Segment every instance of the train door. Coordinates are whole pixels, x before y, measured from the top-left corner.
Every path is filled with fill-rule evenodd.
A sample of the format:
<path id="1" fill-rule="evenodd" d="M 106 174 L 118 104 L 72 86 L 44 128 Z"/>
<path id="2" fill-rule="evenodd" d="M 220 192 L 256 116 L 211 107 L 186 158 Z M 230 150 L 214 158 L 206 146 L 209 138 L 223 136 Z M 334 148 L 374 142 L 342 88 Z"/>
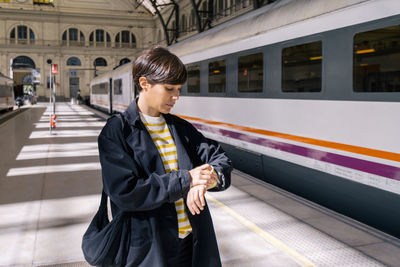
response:
<path id="1" fill-rule="evenodd" d="M 112 100 L 113 99 L 112 95 L 113 97 L 113 89 L 112 78 L 110 78 L 109 81 L 109 113 L 112 114 L 113 112 L 113 107 L 112 109 L 113 105 Z"/>

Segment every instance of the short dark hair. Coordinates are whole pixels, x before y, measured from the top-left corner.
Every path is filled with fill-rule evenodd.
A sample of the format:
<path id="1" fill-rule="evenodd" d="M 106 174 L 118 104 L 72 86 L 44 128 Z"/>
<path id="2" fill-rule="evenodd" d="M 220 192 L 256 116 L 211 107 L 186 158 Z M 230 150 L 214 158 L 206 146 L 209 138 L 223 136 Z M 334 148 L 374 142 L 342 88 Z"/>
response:
<path id="1" fill-rule="evenodd" d="M 182 62 L 178 57 L 167 50 L 167 49 L 160 46 L 155 46 L 145 51 L 134 61 L 132 71 L 133 79 L 134 83 L 138 91 L 140 92 L 142 88 L 140 87 L 139 80 L 140 77 L 145 77 L 150 84 L 169 84 L 176 85 L 185 83 L 187 79 L 187 72 L 185 66 Z"/>

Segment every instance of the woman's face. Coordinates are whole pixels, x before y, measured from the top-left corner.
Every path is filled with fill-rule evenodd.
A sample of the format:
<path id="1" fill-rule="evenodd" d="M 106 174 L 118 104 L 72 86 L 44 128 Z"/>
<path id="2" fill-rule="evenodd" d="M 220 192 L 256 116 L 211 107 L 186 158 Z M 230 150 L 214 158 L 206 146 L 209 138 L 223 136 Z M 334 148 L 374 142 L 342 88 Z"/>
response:
<path id="1" fill-rule="evenodd" d="M 152 84 L 148 84 L 144 89 L 143 87 L 139 100 L 142 96 L 144 101 L 142 103 L 146 107 L 141 107 L 143 112 L 148 115 L 153 116 L 158 116 L 162 113 L 165 114 L 169 113 L 175 104 L 175 103 L 179 98 L 180 92 L 182 85 L 158 84 L 150 85 Z"/>

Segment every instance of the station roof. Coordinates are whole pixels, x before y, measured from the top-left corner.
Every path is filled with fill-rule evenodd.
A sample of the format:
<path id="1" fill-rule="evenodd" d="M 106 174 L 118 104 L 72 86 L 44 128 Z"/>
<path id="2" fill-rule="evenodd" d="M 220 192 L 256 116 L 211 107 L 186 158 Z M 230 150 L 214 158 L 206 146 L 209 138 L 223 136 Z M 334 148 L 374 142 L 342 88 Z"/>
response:
<path id="1" fill-rule="evenodd" d="M 151 0 L 136 0 L 136 1 L 138 5 L 142 5 L 154 15 L 156 14 L 156 12 L 155 8 L 154 8 Z M 153 0 L 160 9 L 162 8 L 162 5 L 166 5 L 171 3 L 173 1 L 169 0 Z"/>

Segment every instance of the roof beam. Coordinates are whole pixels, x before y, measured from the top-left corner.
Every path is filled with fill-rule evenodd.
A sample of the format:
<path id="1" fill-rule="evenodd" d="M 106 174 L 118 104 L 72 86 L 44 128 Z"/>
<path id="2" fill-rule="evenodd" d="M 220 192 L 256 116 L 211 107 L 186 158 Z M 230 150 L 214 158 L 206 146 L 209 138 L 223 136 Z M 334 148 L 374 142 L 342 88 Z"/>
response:
<path id="1" fill-rule="evenodd" d="M 195 12 L 195 18 L 197 22 L 196 25 L 197 30 L 199 33 L 204 31 L 207 27 L 211 29 L 211 23 L 213 19 L 213 6 L 214 0 L 208 0 L 207 10 L 199 10 L 200 6 L 201 8 L 201 3 L 205 1 L 207 2 L 207 0 L 199 0 L 197 4 L 195 0 L 191 0 L 192 5 L 193 9 Z M 203 14 L 207 14 L 206 15 L 206 19 L 202 20 L 203 17 L 205 17 Z"/>
<path id="2" fill-rule="evenodd" d="M 168 3 L 164 3 L 160 4 L 159 5 L 158 0 L 148 0 L 151 4 L 155 11 L 155 13 L 159 18 L 163 28 L 166 39 L 167 44 L 168 46 L 172 44 L 173 43 L 178 41 L 179 33 L 179 5 L 174 1 L 176 0 L 170 0 L 170 2 Z M 165 17 L 161 14 L 161 8 L 165 7 L 169 7 L 167 6 L 171 6 L 173 7 L 170 13 L 170 14 Z M 171 21 L 171 20 L 174 15 L 175 17 L 175 26 Z M 138 2 L 138 6 L 139 6 L 146 0 L 141 0 L 143 1 L 136 1 Z"/>

